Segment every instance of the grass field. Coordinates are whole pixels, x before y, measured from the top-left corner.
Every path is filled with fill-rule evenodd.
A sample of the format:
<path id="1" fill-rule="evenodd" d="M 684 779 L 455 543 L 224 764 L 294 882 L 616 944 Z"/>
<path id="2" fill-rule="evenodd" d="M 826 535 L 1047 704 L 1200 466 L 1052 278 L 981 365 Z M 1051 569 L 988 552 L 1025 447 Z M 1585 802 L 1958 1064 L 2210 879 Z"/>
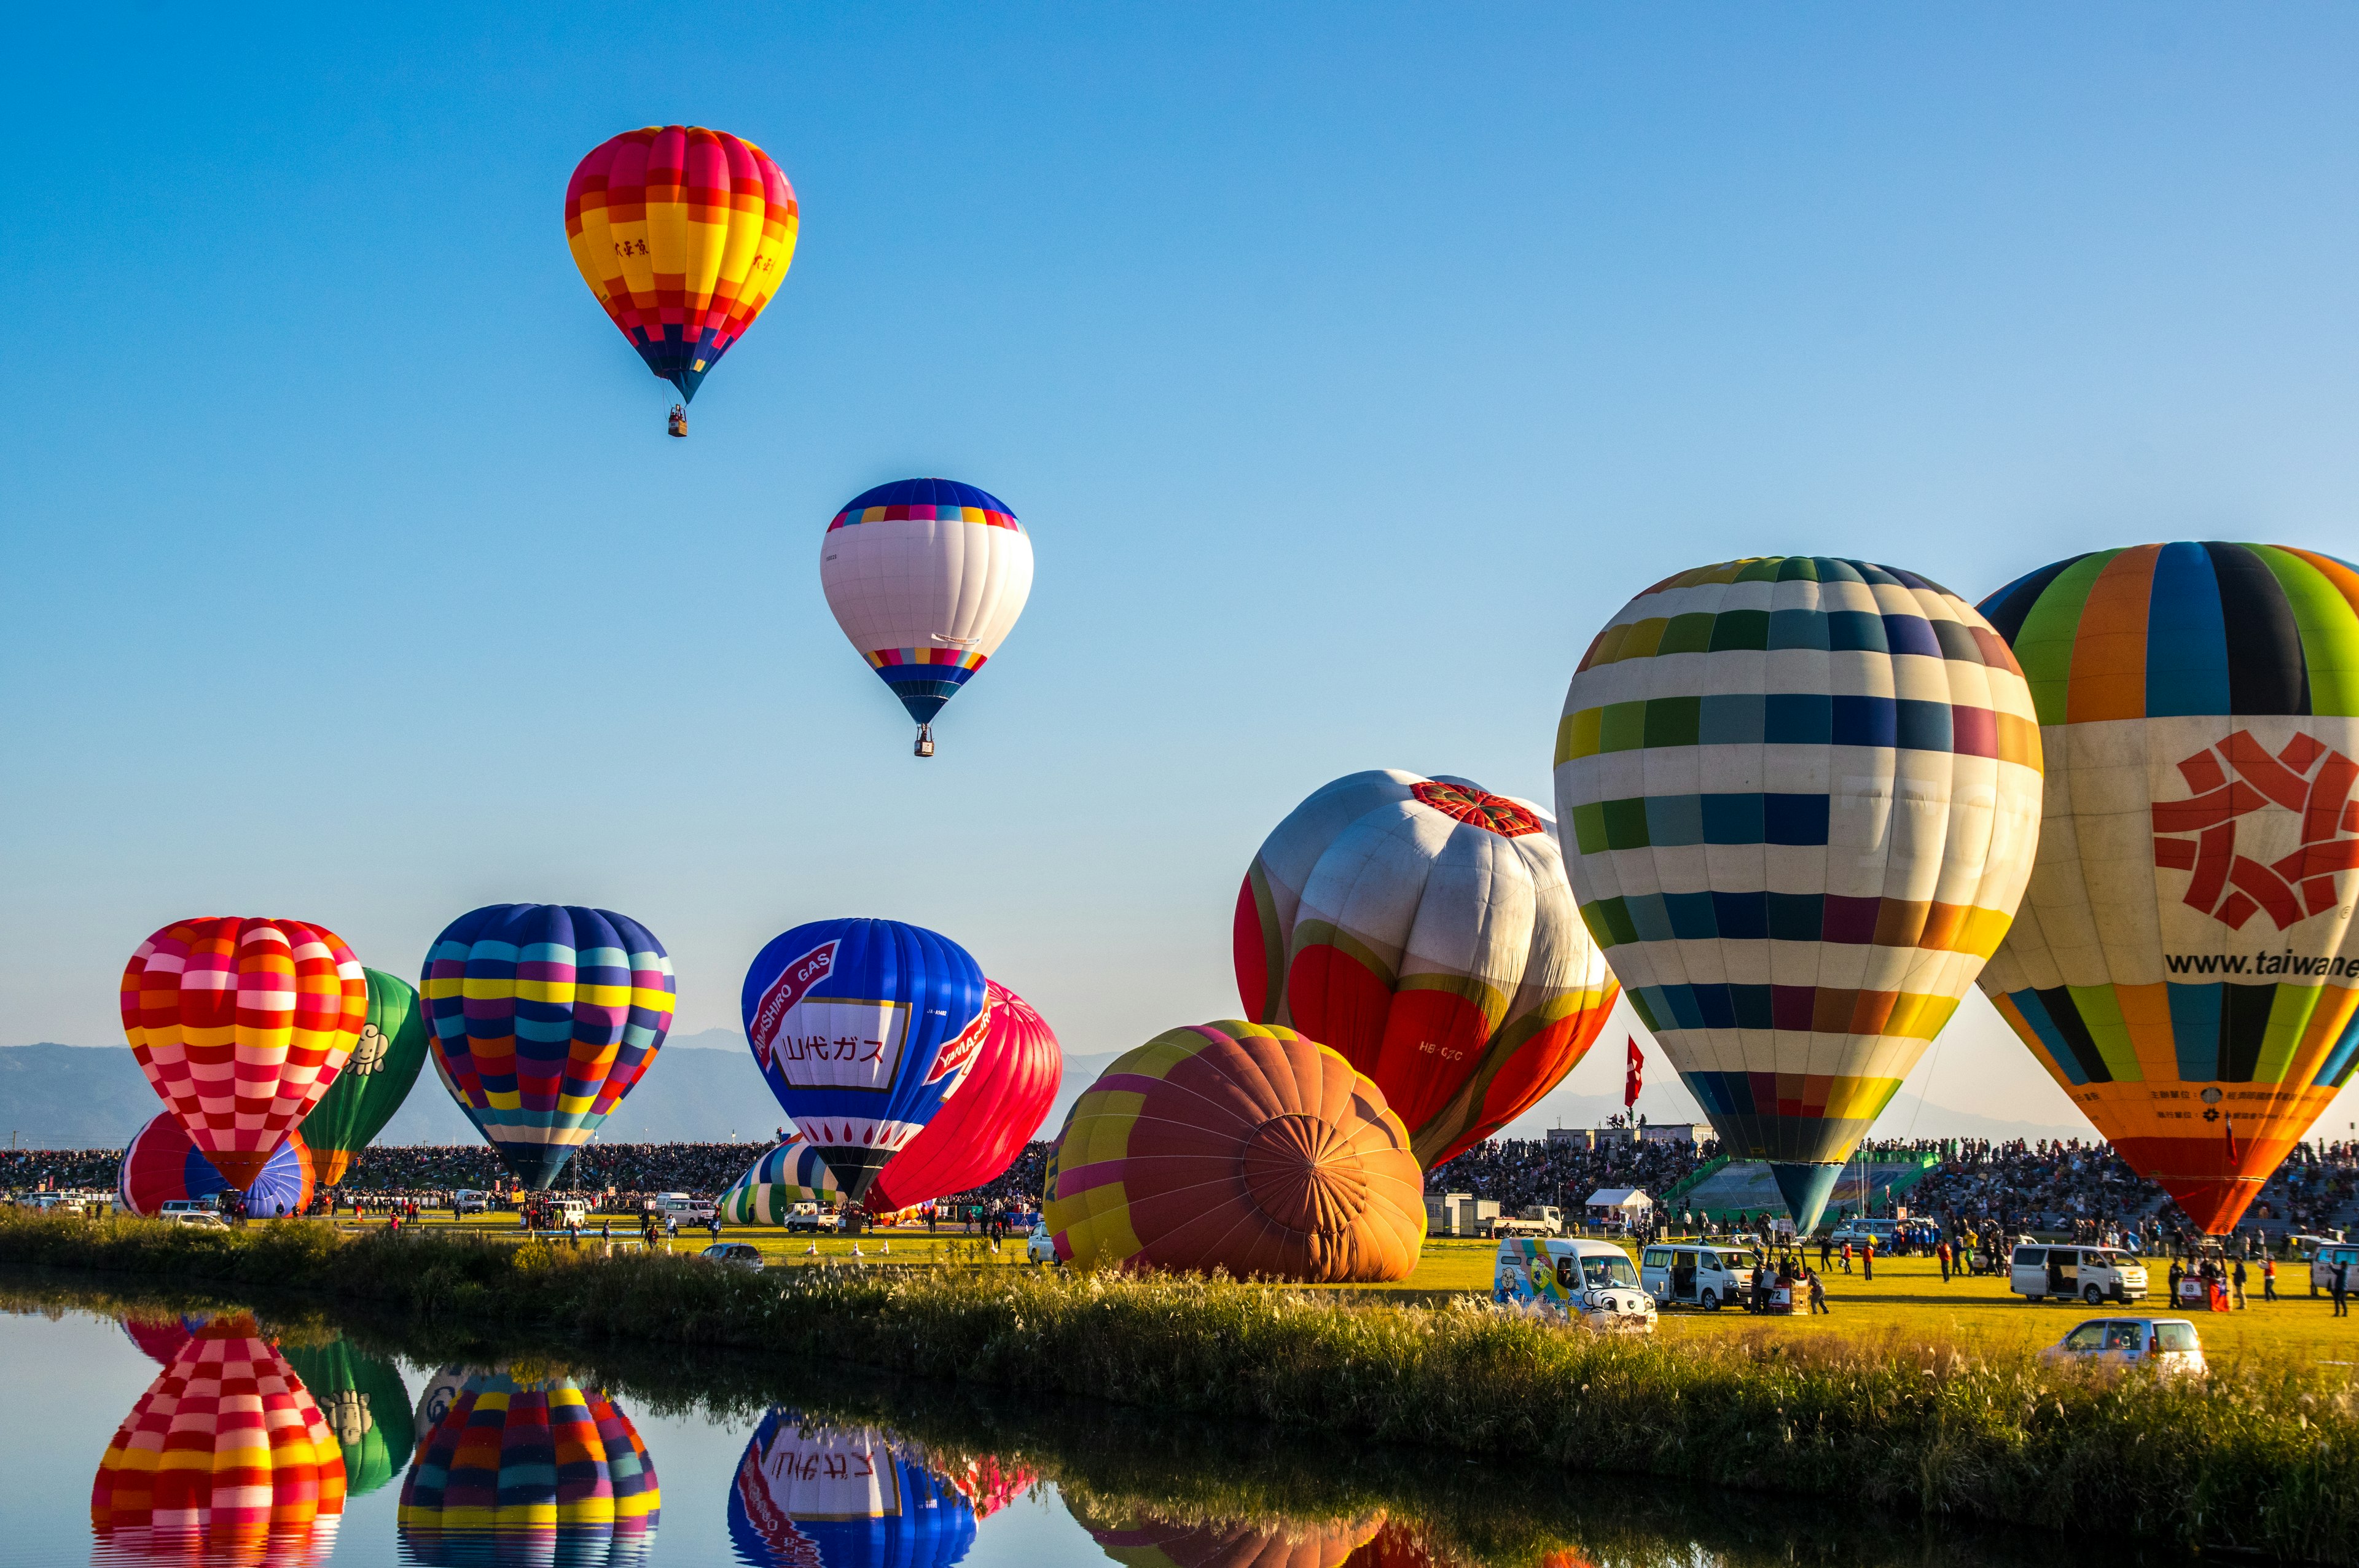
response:
<path id="1" fill-rule="evenodd" d="M 2007 1348 L 2051 1344 L 2093 1313 L 2079 1303 L 2030 1303 L 2006 1291 L 2003 1277 L 1956 1277 L 1945 1284 L 1931 1259 L 1879 1260 L 1873 1282 L 1836 1268 L 1827 1274 L 1830 1314 L 1821 1317 L 1759 1318 L 1736 1311 L 1665 1310 L 1658 1324 L 1664 1336 L 1764 1333 L 1799 1337 L 1906 1335 L 1936 1341 Z M 2250 1350 L 2280 1351 L 2333 1365 L 2359 1365 L 2359 1316 L 2334 1319 L 2330 1300 L 2308 1297 L 2306 1264 L 2279 1264 L 2280 1302 L 2261 1302 L 2256 1270 L 2245 1312 L 2192 1314 L 2207 1351 L 2215 1357 Z M 953 1258 L 1022 1267 L 1025 1249 L 1020 1236 L 1005 1242 L 995 1258 L 974 1238 L 946 1231 L 930 1236 L 921 1228 L 880 1230 L 857 1238 L 813 1237 L 759 1227 L 728 1227 L 723 1238 L 756 1245 L 773 1268 L 849 1262 L 855 1257 L 869 1265 L 923 1264 Z M 1448 1293 L 1490 1293 L 1495 1243 L 1437 1238 L 1427 1242 L 1418 1269 L 1408 1280 L 1385 1287 L 1352 1287 L 1364 1300 L 1394 1295 L 1422 1302 Z M 429 1215 L 424 1223 L 438 1230 L 451 1227 L 499 1236 L 516 1232 L 513 1216 L 474 1217 L 453 1223 L 447 1215 Z M 2151 1271 L 2158 1292 L 2136 1311 L 2174 1316 L 2159 1295 L 2168 1263 L 2158 1260 Z M 701 1227 L 682 1232 L 673 1249 L 689 1254 L 710 1243 Z"/>

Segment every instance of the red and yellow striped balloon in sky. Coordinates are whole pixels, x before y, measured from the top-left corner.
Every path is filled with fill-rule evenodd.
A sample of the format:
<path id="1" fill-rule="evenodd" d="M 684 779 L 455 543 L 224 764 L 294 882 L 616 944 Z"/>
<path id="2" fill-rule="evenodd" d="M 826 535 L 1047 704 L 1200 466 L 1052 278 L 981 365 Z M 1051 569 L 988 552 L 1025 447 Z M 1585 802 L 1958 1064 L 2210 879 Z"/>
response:
<path id="1" fill-rule="evenodd" d="M 757 146 L 723 132 L 671 124 L 622 133 L 592 150 L 575 169 L 565 198 L 565 222 L 571 252 L 587 285 L 654 373 L 690 401 L 702 379 L 763 310 L 790 266 L 799 227 L 795 192 L 776 163 Z"/>
<path id="2" fill-rule="evenodd" d="M 323 926 L 295 920 L 220 916 L 179 921 L 151 935 L 135 952 L 122 978 L 120 1006 L 125 1035 L 146 1076 L 199 1150 L 235 1189 L 250 1187 L 277 1147 L 324 1093 L 347 1061 L 365 1020 L 368 994 L 363 968 L 345 942 Z"/>

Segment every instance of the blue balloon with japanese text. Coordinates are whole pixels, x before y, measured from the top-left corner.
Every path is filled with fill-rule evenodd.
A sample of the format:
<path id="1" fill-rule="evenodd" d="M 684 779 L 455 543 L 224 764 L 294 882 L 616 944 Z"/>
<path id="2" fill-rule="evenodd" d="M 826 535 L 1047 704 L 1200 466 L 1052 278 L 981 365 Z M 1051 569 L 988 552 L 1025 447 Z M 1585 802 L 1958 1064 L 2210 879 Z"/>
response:
<path id="1" fill-rule="evenodd" d="M 783 1108 L 830 1169 L 848 1200 L 860 1202 L 882 1168 L 930 1120 L 973 1065 L 984 1034 L 987 996 L 982 968 L 961 946 L 930 930 L 895 921 L 851 918 L 810 923 L 788 931 L 766 945 L 750 966 L 741 995 L 744 1026 L 757 1065 Z"/>

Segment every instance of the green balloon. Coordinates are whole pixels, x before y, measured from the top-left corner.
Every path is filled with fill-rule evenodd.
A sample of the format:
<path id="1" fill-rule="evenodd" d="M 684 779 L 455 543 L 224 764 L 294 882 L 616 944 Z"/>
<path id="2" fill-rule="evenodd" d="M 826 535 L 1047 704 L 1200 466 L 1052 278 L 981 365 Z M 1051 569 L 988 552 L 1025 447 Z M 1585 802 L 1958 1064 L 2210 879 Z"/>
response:
<path id="1" fill-rule="evenodd" d="M 355 1350 L 347 1341 L 339 1340 L 322 1347 L 281 1350 L 310 1392 L 342 1450 L 348 1493 L 355 1497 L 380 1488 L 401 1472 L 411 1456 L 416 1438 L 409 1397 L 397 1369 L 391 1364 Z"/>
<path id="2" fill-rule="evenodd" d="M 428 1052 L 428 1033 L 415 989 L 401 978 L 371 968 L 364 971 L 369 999 L 362 1037 L 342 1072 L 300 1124 L 301 1136 L 313 1153 L 321 1187 L 339 1184 L 354 1153 L 369 1144 L 403 1103 L 416 1082 Z"/>

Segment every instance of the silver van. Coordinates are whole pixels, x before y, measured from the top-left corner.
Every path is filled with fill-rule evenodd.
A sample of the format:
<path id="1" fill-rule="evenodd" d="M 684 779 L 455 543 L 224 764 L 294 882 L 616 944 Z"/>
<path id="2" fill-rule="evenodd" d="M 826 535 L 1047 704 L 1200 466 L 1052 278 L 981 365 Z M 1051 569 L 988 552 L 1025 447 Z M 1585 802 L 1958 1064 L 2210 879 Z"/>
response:
<path id="1" fill-rule="evenodd" d="M 2010 1261 L 2009 1291 L 2035 1303 L 2044 1299 L 2078 1300 L 2092 1306 L 2109 1301 L 2123 1304 L 2142 1299 L 2148 1290 L 2147 1271 L 2141 1260 L 2116 1249 L 2020 1243 L 2014 1248 Z"/>
<path id="2" fill-rule="evenodd" d="M 1725 1306 L 1742 1306 L 1752 1287 L 1756 1262 L 1753 1253 L 1734 1245 L 1705 1243 L 1680 1243 L 1649 1247 L 1643 1251 L 1639 1275 L 1641 1286 L 1659 1303 L 1674 1303 L 1715 1312 Z"/>
<path id="3" fill-rule="evenodd" d="M 2359 1244 L 2345 1242 L 2319 1242 L 2310 1247 L 2310 1293 L 2313 1297 L 2332 1292 L 2336 1268 L 2349 1265 L 2348 1283 L 2351 1290 L 2359 1292 Z"/>

